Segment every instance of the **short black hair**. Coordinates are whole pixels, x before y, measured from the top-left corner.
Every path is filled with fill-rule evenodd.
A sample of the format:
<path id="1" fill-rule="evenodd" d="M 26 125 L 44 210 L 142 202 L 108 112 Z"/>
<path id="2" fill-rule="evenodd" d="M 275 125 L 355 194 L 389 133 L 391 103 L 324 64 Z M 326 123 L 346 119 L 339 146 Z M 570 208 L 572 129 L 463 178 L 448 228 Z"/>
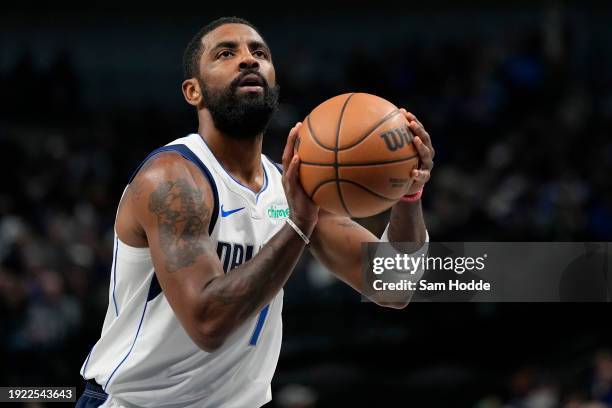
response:
<path id="1" fill-rule="evenodd" d="M 187 45 L 183 55 L 183 71 L 184 79 L 192 78 L 198 75 L 199 71 L 199 61 L 202 54 L 202 38 L 210 32 L 219 27 L 226 24 L 241 24 L 249 26 L 259 33 L 259 30 L 251 23 L 243 18 L 235 17 L 221 17 L 211 22 L 199 30 Z"/>

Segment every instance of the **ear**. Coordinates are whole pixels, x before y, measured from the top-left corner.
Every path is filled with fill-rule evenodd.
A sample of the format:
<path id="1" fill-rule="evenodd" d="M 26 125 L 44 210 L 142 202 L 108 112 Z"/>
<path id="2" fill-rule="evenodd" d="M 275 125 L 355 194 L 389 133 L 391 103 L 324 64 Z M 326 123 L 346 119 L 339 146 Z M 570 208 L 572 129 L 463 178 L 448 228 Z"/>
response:
<path id="1" fill-rule="evenodd" d="M 196 107 L 199 106 L 202 101 L 202 92 L 199 85 L 198 81 L 194 78 L 186 79 L 182 84 L 182 90 L 185 100 L 191 105 Z"/>

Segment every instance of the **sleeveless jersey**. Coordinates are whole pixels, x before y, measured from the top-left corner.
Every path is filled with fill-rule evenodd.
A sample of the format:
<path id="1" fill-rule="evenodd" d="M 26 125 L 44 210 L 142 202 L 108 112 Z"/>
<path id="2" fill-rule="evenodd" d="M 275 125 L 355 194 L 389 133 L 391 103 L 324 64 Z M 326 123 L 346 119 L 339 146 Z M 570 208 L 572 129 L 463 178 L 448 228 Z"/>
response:
<path id="1" fill-rule="evenodd" d="M 84 379 L 93 379 L 115 400 L 127 406 L 154 407 L 258 407 L 271 400 L 270 383 L 277 364 L 281 345 L 282 329 L 281 313 L 283 300 L 283 290 L 279 292 L 270 303 L 236 330 L 219 349 L 209 353 L 202 350 L 192 341 L 174 314 L 157 280 L 149 249 L 131 247 L 120 241 L 115 232 L 113 261 L 110 272 L 109 303 L 100 338 L 87 356 L 80 371 Z M 176 140 L 152 152 L 137 169 L 132 178 L 149 157 L 164 151 L 175 151 L 196 165 L 208 179 L 214 195 L 214 203 L 209 230 L 225 272 L 249 260 L 282 226 L 289 212 L 282 184 L 280 169 L 263 154 L 261 159 L 264 173 L 264 182 L 260 191 L 255 193 L 235 180 L 221 165 L 200 135 L 192 134 Z"/>

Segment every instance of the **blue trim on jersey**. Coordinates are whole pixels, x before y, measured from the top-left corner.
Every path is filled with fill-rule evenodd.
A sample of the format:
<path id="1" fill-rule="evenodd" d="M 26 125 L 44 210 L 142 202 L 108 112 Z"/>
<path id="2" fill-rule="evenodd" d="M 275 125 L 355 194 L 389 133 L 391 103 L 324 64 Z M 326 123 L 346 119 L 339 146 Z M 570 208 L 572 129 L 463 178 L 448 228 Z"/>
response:
<path id="1" fill-rule="evenodd" d="M 118 315 L 118 308 L 115 295 L 116 283 L 116 275 L 117 261 L 118 245 L 119 247 L 118 240 L 118 236 L 116 236 L 115 239 L 115 250 L 113 262 L 114 263 L 113 280 L 113 290 L 112 294 L 114 306 L 116 314 L 117 317 Z"/>
<path id="2" fill-rule="evenodd" d="M 264 185 L 259 192 L 256 192 L 244 185 L 239 181 L 232 176 L 232 175 L 223 165 L 216 157 L 212 151 L 212 150 L 204 138 L 200 136 L 208 150 L 226 174 L 236 183 L 243 188 L 254 194 L 255 194 L 256 202 L 257 203 L 260 194 L 264 192 L 268 186 L 268 177 L 266 172 L 265 167 L 262 162 L 262 167 L 264 174 Z"/>
<path id="3" fill-rule="evenodd" d="M 249 342 L 250 345 L 255 346 L 260 335 L 264 323 L 269 310 L 270 305 L 268 304 L 262 309 L 260 313 L 257 321 L 256 326 Z"/>
<path id="4" fill-rule="evenodd" d="M 95 347 L 95 344 L 93 345 L 86 359 L 85 363 L 81 372 L 82 377 L 85 378 L 85 374 L 88 363 L 91 355 Z"/>
<path id="5" fill-rule="evenodd" d="M 283 172 L 282 165 L 273 161 L 266 155 L 264 155 L 273 166 L 278 170 L 282 177 Z"/>
<path id="6" fill-rule="evenodd" d="M 257 193 L 256 194 L 256 204 L 258 201 L 258 199 L 261 194 L 267 189 L 269 183 L 268 178 L 267 171 L 266 173 L 265 167 L 262 162 L 262 166 L 264 173 L 264 185 L 262 189 Z"/>
<path id="7" fill-rule="evenodd" d="M 140 331 L 145 314 L 147 308 L 148 302 L 145 302 L 145 303 L 139 324 L 132 344 L 128 352 L 117 366 L 113 371 L 107 381 L 103 389 L 105 391 L 115 373 L 126 360 L 130 354 L 133 349 Z"/>
<path id="8" fill-rule="evenodd" d="M 128 184 L 132 182 L 137 173 L 148 160 L 155 155 L 164 152 L 174 151 L 182 155 L 186 159 L 194 163 L 205 175 L 209 182 L 213 192 L 214 204 L 209 227 L 209 235 L 211 235 L 217 220 L 219 211 L 219 196 L 217 186 L 211 173 L 204 163 L 184 144 L 176 144 L 160 147 L 152 152 L 143 160 L 130 177 Z"/>
<path id="9" fill-rule="evenodd" d="M 162 292 L 161 286 L 160 286 L 155 270 L 153 273 L 147 298 L 147 302 L 154 299 L 156 297 Z"/>

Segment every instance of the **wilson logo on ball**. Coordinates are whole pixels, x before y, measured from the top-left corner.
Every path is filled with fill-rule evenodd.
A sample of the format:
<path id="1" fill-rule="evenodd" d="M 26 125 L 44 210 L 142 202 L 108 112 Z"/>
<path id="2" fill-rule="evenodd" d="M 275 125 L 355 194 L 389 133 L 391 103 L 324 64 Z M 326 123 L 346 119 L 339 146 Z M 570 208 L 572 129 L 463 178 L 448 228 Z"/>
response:
<path id="1" fill-rule="evenodd" d="M 381 134 L 380 137 L 384 140 L 387 147 L 389 151 L 395 151 L 411 143 L 413 137 L 411 131 L 406 127 L 398 127 L 400 128 L 395 128 Z"/>

